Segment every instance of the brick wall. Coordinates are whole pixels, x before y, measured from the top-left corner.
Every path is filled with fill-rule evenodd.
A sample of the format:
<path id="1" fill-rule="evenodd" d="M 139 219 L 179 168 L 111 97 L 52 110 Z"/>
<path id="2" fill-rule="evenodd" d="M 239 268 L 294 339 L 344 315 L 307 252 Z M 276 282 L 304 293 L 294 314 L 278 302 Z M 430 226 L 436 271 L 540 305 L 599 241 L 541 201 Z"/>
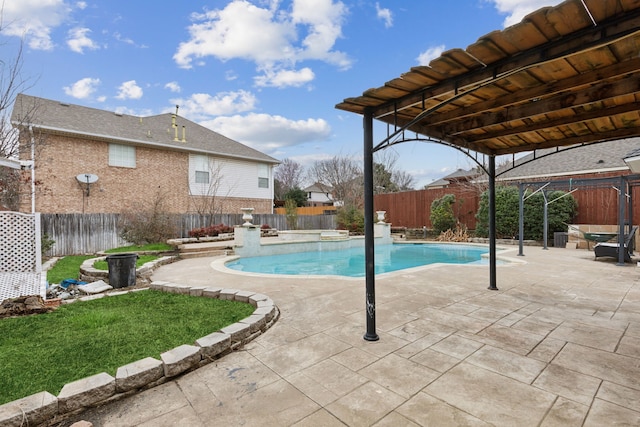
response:
<path id="1" fill-rule="evenodd" d="M 55 135 L 49 135 L 46 144 L 39 148 L 36 158 L 36 211 L 44 213 L 118 213 L 131 210 L 148 209 L 160 198 L 165 204 L 165 211 L 175 213 L 185 213 L 196 212 L 195 196 L 189 196 L 188 181 L 188 154 L 184 152 L 170 151 L 136 146 L 136 168 L 130 168 L 109 166 L 109 143 Z M 216 203 L 220 203 L 222 212 L 237 213 L 241 207 L 255 207 L 255 213 L 272 213 L 272 201 L 263 199 L 250 199 L 234 197 L 219 197 Z M 90 195 L 86 195 L 86 185 L 80 185 L 75 176 L 82 173 L 90 173 L 98 176 L 98 181 L 90 186 Z M 21 211 L 29 212 L 31 208 L 29 195 L 21 200 Z"/>

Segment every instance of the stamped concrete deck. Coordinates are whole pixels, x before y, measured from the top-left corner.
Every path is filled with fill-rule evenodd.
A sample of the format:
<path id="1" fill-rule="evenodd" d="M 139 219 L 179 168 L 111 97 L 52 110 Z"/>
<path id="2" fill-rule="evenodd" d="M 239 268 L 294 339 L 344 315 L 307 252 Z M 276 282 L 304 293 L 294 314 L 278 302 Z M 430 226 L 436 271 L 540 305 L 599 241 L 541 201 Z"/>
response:
<path id="1" fill-rule="evenodd" d="M 152 279 L 202 286 L 228 287 L 265 293 L 274 300 L 282 314 L 275 326 L 241 350 L 160 386 L 86 412 L 72 421 L 89 420 L 96 426 L 408 426 L 569 426 L 640 425 L 640 269 L 635 264 L 622 267 L 603 259 L 595 261 L 592 252 L 586 250 L 525 248 L 524 265 L 497 266 L 499 291 L 488 291 L 488 266 L 443 266 L 406 274 L 401 273 L 376 279 L 378 342 L 366 342 L 362 337 L 365 331 L 364 281 L 333 278 L 260 278 L 214 271 L 210 266 L 213 258 L 188 259 L 159 268 Z"/>

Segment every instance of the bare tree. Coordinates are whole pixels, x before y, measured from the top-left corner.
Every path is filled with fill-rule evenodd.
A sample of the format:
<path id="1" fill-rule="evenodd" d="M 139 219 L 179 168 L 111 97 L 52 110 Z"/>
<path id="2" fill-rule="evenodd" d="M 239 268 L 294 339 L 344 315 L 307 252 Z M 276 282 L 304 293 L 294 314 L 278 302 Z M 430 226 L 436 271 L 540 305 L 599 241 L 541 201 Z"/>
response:
<path id="1" fill-rule="evenodd" d="M 13 120 L 16 126 L 12 124 L 11 112 L 18 94 L 30 88 L 33 82 L 29 79 L 23 77 L 22 69 L 23 61 L 23 44 L 20 40 L 13 57 L 7 53 L 8 48 L 8 42 L 2 44 L 4 53 L 0 61 L 0 159 L 16 160 L 21 159 L 31 159 L 34 153 L 36 142 L 41 142 L 42 138 L 34 134 L 33 130 L 27 127 L 32 122 L 37 110 L 37 105 L 19 105 L 17 110 L 14 114 Z M 30 183 L 32 178 L 21 171 L 4 166 L 0 166 L 0 205 L 13 210 L 19 210 L 20 198 L 31 194 Z M 2 34 L 5 27 L 2 17 L 2 10 L 0 10 L 0 34 Z M 28 131 L 22 136 L 21 131 Z"/>
<path id="2" fill-rule="evenodd" d="M 192 203 L 195 211 L 200 215 L 212 215 L 222 213 L 224 200 L 231 194 L 233 187 L 228 185 L 223 189 L 225 183 L 223 171 L 225 166 L 223 162 L 212 157 L 208 157 L 207 161 L 206 170 L 196 172 L 195 182 L 189 185 Z"/>
<path id="3" fill-rule="evenodd" d="M 373 176 L 374 192 L 375 194 L 396 192 L 409 190 L 413 189 L 414 179 L 410 174 L 398 168 L 397 163 L 398 158 L 397 154 L 387 150 L 375 153 Z"/>
<path id="4" fill-rule="evenodd" d="M 278 187 L 275 196 L 276 199 L 283 200 L 286 193 L 295 188 L 300 188 L 304 173 L 303 165 L 291 159 L 285 158 L 281 164 L 276 167 L 274 178 L 278 183 Z"/>
<path id="5" fill-rule="evenodd" d="M 350 206 L 363 207 L 363 176 L 362 169 L 355 160 L 349 157 L 335 156 L 333 158 L 314 162 L 309 171 L 308 176 L 310 180 L 316 183 L 326 192 L 332 193 L 334 200 L 341 202 L 346 206 Z"/>
<path id="6" fill-rule="evenodd" d="M 413 190 L 415 185 L 415 179 L 412 175 L 405 171 L 399 170 L 392 173 L 392 180 L 396 185 L 399 191 L 406 191 Z"/>

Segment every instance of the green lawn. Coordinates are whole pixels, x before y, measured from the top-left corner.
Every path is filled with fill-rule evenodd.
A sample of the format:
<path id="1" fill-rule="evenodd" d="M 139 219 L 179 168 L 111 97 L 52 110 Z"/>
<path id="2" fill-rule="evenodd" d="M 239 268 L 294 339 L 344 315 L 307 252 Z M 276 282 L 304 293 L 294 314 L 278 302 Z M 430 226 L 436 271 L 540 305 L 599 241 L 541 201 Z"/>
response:
<path id="1" fill-rule="evenodd" d="M 79 301 L 62 306 L 50 313 L 23 317 L 0 319 L 0 404 L 43 391 L 57 395 L 64 384 L 79 379 L 105 371 L 114 376 L 118 367 L 149 356 L 158 358 L 161 353 L 183 344 L 191 344 L 197 339 L 238 321 L 248 316 L 254 311 L 254 307 L 245 303 L 146 290 L 88 301 Z"/>

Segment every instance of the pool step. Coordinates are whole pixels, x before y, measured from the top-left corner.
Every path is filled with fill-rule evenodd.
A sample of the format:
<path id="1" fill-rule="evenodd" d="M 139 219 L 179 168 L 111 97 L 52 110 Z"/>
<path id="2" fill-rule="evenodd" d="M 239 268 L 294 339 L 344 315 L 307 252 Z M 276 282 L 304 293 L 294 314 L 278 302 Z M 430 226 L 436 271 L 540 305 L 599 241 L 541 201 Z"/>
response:
<path id="1" fill-rule="evenodd" d="M 184 259 L 202 257 L 208 257 L 226 255 L 232 255 L 234 252 L 231 246 L 226 242 L 206 242 L 202 243 L 191 243 L 179 245 L 178 248 L 180 253 L 180 257 Z"/>

